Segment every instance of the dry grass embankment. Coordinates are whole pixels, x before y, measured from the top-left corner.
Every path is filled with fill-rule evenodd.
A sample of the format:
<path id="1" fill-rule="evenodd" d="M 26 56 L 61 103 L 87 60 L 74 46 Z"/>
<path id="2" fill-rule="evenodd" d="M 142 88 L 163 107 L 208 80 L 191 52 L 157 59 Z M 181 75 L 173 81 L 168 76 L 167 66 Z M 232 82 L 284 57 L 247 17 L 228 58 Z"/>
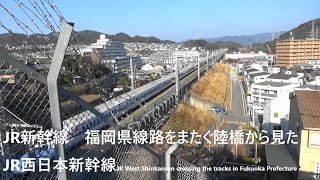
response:
<path id="1" fill-rule="evenodd" d="M 162 128 L 161 131 L 166 132 L 170 130 L 176 133 L 175 136 L 179 135 L 177 133 L 182 131 L 183 130 L 188 132 L 192 132 L 194 130 L 199 133 L 199 135 L 206 133 L 211 125 L 215 122 L 216 117 L 215 117 L 214 113 L 210 112 L 211 111 L 206 111 L 193 107 L 189 104 L 184 102 L 179 104 L 178 108 L 176 110 L 171 116 L 167 122 Z M 168 147 L 165 141 L 163 145 L 154 145 L 154 148 L 158 150 L 159 151 L 166 151 Z M 193 142 L 192 144 L 183 144 L 186 146 L 195 146 L 197 145 Z M 178 136 L 175 139 L 174 141 L 178 140 Z M 198 141 L 200 140 L 196 138 L 197 142 Z M 165 137 L 165 133 L 162 135 Z"/>
<path id="2" fill-rule="evenodd" d="M 182 130 L 190 132 L 194 130 L 200 134 L 205 134 L 216 120 L 215 114 L 208 110 L 197 109 L 189 104 L 184 102 L 183 102 L 178 105 L 178 107 L 161 130 L 164 132 L 168 132 L 170 130 L 176 132 L 181 132 Z M 221 64 L 217 64 L 214 68 L 207 72 L 206 75 L 201 78 L 200 81 L 193 85 L 192 90 L 193 93 L 203 97 L 210 98 L 210 100 L 214 101 L 221 104 L 224 104 L 229 107 L 230 103 L 230 80 L 229 75 L 230 69 L 227 65 Z M 164 145 L 156 145 L 154 146 L 156 149 L 164 151 L 166 146 L 165 142 Z M 196 144 L 192 144 L 193 147 Z M 204 146 L 207 147 L 207 145 Z"/>
<path id="3" fill-rule="evenodd" d="M 205 133 L 208 129 L 214 122 L 215 120 L 215 114 L 209 111 L 206 111 L 195 108 L 190 105 L 186 103 L 180 103 L 176 111 L 173 113 L 168 121 L 162 129 L 162 130 L 166 132 L 166 131 L 171 130 L 177 132 L 182 130 L 189 131 L 195 130 L 195 131 L 199 132 L 199 134 Z"/>
<path id="4" fill-rule="evenodd" d="M 230 78 L 229 74 L 230 72 L 230 68 L 228 65 L 224 64 L 217 64 L 201 78 L 199 82 L 195 83 L 192 87 L 191 92 L 204 98 L 207 98 L 216 103 L 225 105 L 224 106 L 224 107 L 228 107 L 227 110 L 230 106 Z"/>

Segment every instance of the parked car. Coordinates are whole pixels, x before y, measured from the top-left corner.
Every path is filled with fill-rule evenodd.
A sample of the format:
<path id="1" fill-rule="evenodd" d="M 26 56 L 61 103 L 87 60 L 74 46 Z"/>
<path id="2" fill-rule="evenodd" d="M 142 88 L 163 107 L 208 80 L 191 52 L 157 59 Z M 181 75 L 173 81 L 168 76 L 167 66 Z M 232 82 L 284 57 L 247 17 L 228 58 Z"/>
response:
<path id="1" fill-rule="evenodd" d="M 212 106 L 211 111 L 217 113 L 221 113 L 225 112 L 225 109 L 220 107 L 213 107 Z"/>

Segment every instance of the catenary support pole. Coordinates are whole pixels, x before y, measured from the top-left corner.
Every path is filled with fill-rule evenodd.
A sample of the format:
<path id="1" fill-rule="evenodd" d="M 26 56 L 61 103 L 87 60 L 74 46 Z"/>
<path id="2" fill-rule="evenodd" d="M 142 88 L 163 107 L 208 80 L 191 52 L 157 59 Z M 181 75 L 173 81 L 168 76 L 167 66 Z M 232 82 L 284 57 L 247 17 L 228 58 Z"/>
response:
<path id="1" fill-rule="evenodd" d="M 208 65 L 209 61 L 209 51 L 207 51 L 207 72 L 209 68 L 209 63 Z"/>
<path id="2" fill-rule="evenodd" d="M 200 59 L 198 54 L 197 58 L 198 66 L 198 81 L 200 81 Z"/>
<path id="3" fill-rule="evenodd" d="M 131 90 L 134 90 L 135 88 L 134 79 L 135 77 L 134 76 L 135 72 L 134 74 L 133 60 L 131 56 L 130 59 L 130 64 L 131 78 Z"/>
<path id="4" fill-rule="evenodd" d="M 175 67 L 175 77 L 176 93 L 176 100 L 178 104 L 179 100 L 179 95 L 180 97 L 179 90 L 180 89 L 179 85 L 180 87 L 179 82 L 179 73 L 178 62 L 178 58 L 176 58 Z M 174 57 L 174 56 L 172 53 L 172 62 Z"/>

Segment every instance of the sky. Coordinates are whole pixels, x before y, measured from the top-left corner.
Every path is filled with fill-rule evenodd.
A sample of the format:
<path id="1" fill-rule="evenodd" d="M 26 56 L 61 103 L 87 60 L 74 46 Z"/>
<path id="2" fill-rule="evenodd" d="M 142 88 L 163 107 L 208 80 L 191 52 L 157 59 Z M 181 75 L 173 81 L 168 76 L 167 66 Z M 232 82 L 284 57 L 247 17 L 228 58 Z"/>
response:
<path id="1" fill-rule="evenodd" d="M 179 42 L 187 39 L 206 38 L 237 35 L 248 35 L 267 32 L 274 32 L 287 31 L 309 20 L 320 17 L 319 9 L 320 5 L 320 0 L 222 0 L 218 1 L 212 0 L 90 0 L 53 0 L 67 21 L 75 22 L 75 30 L 94 30 L 110 34 L 115 34 L 119 32 L 123 32 L 130 35 L 155 36 L 161 39 L 173 40 Z M 7 17 L 0 16 L 0 21 Z"/>

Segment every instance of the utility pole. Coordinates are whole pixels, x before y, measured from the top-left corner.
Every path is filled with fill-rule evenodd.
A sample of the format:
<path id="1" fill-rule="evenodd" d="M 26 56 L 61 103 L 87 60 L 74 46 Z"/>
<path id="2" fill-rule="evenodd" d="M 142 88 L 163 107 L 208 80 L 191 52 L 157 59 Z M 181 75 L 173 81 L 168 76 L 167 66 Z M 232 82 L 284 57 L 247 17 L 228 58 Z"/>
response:
<path id="1" fill-rule="evenodd" d="M 257 164 L 257 141 L 255 144 L 255 164 Z"/>
<path id="2" fill-rule="evenodd" d="M 238 156 L 237 148 L 238 150 L 237 145 L 239 143 L 234 144 L 236 145 L 235 153 L 236 159 Z"/>
<path id="3" fill-rule="evenodd" d="M 200 55 L 197 56 L 198 66 L 198 81 L 200 81 L 200 58 L 199 57 Z"/>
<path id="4" fill-rule="evenodd" d="M 207 72 L 209 68 L 208 60 L 209 62 L 209 51 L 207 51 Z"/>
<path id="5" fill-rule="evenodd" d="M 179 73 L 178 62 L 178 58 L 176 58 L 176 62 L 175 67 L 176 65 L 175 70 L 175 80 L 176 88 L 176 92 L 177 104 L 179 101 Z M 171 57 L 173 62 L 173 60 L 174 56 L 172 52 L 172 56 Z"/>
<path id="6" fill-rule="evenodd" d="M 130 57 L 130 64 L 131 78 L 131 90 L 134 90 L 135 89 L 134 80 L 134 70 L 132 57 Z"/>

